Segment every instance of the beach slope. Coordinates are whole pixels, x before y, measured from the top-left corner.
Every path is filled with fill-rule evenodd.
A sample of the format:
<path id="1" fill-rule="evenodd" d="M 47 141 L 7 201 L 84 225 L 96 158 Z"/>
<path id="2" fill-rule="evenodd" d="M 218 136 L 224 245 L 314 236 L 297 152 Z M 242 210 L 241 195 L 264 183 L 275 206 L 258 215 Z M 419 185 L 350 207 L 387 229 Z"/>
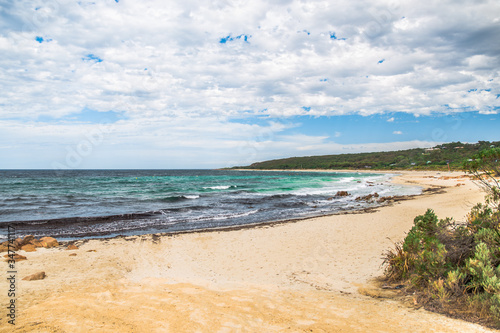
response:
<path id="1" fill-rule="evenodd" d="M 486 332 L 491 331 L 478 325 L 450 318 L 402 303 L 377 289 L 373 279 L 382 275 L 382 253 L 403 238 L 412 225 L 414 217 L 432 207 L 440 218 L 452 217 L 461 222 L 474 204 L 483 201 L 484 193 L 467 178 L 458 173 L 403 172 L 394 182 L 420 185 L 429 190 L 416 198 L 399 201 L 374 210 L 314 218 L 291 222 L 227 231 L 194 232 L 176 235 L 151 235 L 76 242 L 78 250 L 67 250 L 63 247 L 20 253 L 29 259 L 17 263 L 17 291 L 16 326 L 9 325 L 5 315 L 1 315 L 0 332 L 290 332 Z M 4 278 L 0 283 L 2 307 L 6 313 L 8 282 Z M 44 280 L 26 281 L 20 279 L 43 270 L 47 276 Z"/>

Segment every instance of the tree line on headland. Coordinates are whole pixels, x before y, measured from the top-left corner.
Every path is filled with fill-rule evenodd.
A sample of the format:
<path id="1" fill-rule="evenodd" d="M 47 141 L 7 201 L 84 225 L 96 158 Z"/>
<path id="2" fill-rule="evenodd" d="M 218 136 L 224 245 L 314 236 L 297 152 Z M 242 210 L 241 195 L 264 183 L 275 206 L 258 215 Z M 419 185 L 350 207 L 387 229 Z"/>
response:
<path id="1" fill-rule="evenodd" d="M 462 163 L 468 160 L 473 155 L 483 150 L 491 148 L 500 147 L 500 141 L 488 142 L 490 141 L 480 141 L 476 143 L 468 143 L 454 142 L 441 144 L 431 148 L 419 148 L 396 151 L 344 154 L 316 156 L 294 157 L 266 161 L 254 163 L 248 166 L 239 166 L 233 168 L 254 169 L 277 169 L 281 170 L 300 169 L 363 169 L 396 170 L 412 169 L 417 170 L 462 170 Z"/>

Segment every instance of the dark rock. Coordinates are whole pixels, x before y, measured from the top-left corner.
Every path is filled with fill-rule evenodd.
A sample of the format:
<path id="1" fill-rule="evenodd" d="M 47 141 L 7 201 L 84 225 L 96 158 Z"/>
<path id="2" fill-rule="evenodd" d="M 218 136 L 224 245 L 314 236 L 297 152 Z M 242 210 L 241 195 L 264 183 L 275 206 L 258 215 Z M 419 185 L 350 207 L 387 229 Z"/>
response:
<path id="1" fill-rule="evenodd" d="M 371 202 L 375 200 L 379 197 L 379 194 L 375 192 L 374 194 L 369 194 L 364 196 L 356 197 L 355 200 L 358 201 L 364 201 Z"/>

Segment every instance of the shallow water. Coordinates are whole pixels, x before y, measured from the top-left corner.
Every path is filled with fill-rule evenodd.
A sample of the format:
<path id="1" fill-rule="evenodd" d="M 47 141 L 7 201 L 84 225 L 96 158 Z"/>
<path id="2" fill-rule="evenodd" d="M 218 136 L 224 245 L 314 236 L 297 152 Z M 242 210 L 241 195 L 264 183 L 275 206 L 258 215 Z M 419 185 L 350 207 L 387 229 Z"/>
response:
<path id="1" fill-rule="evenodd" d="M 45 170 L 0 170 L 0 228 L 4 231 L 0 237 L 5 238 L 7 224 L 15 227 L 18 235 L 33 234 L 37 236 L 48 235 L 62 239 L 73 239 L 83 237 L 102 237 L 188 230 L 241 225 L 292 218 L 330 214 L 343 210 L 362 209 L 370 204 L 354 201 L 355 197 L 377 192 L 380 196 L 420 194 L 420 188 L 392 184 L 388 181 L 393 175 L 369 173 L 277 172 L 213 170 L 67 170 L 63 171 Z M 332 198 L 339 191 L 347 191 L 353 195 L 346 197 Z"/>

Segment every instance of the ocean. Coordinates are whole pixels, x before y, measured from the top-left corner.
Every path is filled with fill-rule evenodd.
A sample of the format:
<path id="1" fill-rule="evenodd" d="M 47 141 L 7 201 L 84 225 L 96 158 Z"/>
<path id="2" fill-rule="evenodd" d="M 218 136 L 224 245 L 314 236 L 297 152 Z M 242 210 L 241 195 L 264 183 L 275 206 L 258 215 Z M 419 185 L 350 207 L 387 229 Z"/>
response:
<path id="1" fill-rule="evenodd" d="M 343 211 L 356 210 L 377 205 L 355 200 L 357 196 L 377 193 L 381 196 L 421 194 L 421 188 L 389 183 L 392 174 L 323 172 L 254 171 L 218 170 L 14 170 L 0 170 L 0 240 L 7 238 L 7 226 L 14 227 L 17 235 L 51 236 L 61 240 L 72 240 L 82 238 L 94 238 L 184 231 L 237 226 L 266 222 L 331 214 Z M 337 191 L 347 191 L 352 195 L 335 198 Z"/>

